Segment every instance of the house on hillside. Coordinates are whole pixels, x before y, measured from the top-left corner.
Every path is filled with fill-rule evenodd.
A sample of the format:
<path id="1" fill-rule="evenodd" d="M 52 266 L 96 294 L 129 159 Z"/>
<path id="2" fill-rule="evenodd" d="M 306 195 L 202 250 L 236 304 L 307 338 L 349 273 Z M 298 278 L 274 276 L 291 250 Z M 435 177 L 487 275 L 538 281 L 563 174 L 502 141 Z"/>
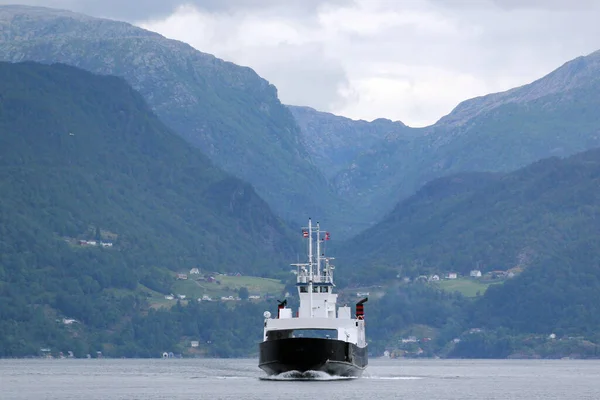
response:
<path id="1" fill-rule="evenodd" d="M 100 245 L 105 248 L 109 248 L 113 246 L 113 243 L 109 242 L 100 242 Z"/>
<path id="2" fill-rule="evenodd" d="M 402 338 L 401 341 L 403 343 L 414 343 L 418 342 L 416 336 L 410 336 L 406 338 Z"/>
<path id="3" fill-rule="evenodd" d="M 435 274 L 437 275 L 432 275 L 428 277 L 428 281 L 439 281 L 440 279 L 439 275 Z"/>
<path id="4" fill-rule="evenodd" d="M 96 246 L 97 244 L 97 242 L 93 240 L 78 240 L 78 244 L 82 246 Z"/>
<path id="5" fill-rule="evenodd" d="M 192 275 L 196 275 L 200 274 L 200 272 L 198 268 L 192 268 L 191 270 L 190 268 L 189 274 Z"/>
<path id="6" fill-rule="evenodd" d="M 450 272 L 449 274 L 448 272 L 447 279 L 457 279 L 458 276 L 457 273 L 453 272 Z"/>
<path id="7" fill-rule="evenodd" d="M 180 280 L 187 280 L 188 278 L 187 274 L 178 273 L 177 275 L 177 279 Z"/>
<path id="8" fill-rule="evenodd" d="M 470 271 L 470 277 L 474 277 L 478 278 L 482 277 L 482 274 L 480 270 L 474 270 Z"/>

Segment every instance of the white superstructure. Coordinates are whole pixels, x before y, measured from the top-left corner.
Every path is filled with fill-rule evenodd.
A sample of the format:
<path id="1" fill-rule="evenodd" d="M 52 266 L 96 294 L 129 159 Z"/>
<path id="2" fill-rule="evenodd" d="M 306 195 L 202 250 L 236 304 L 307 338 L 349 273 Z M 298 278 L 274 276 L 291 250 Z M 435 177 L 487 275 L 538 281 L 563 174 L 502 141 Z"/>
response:
<path id="1" fill-rule="evenodd" d="M 288 308 L 285 301 L 280 304 L 276 318 L 271 318 L 270 313 L 265 311 L 264 336 L 264 341 L 294 337 L 302 331 L 323 330 L 335 330 L 337 334 L 337 339 L 354 344 L 360 347 L 366 346 L 364 313 L 362 304 L 366 299 L 357 304 L 357 314 L 353 319 L 351 307 L 345 306 L 337 307 L 337 294 L 333 293 L 334 284 L 333 279 L 333 272 L 335 268 L 330 262 L 333 258 L 324 256 L 324 245 L 330 237 L 328 232 L 321 231 L 318 221 L 314 226 L 309 218 L 308 226 L 301 229 L 304 236 L 307 240 L 308 258 L 306 263 L 291 264 L 297 267 L 297 283 L 300 305 L 295 315 L 292 309 Z"/>

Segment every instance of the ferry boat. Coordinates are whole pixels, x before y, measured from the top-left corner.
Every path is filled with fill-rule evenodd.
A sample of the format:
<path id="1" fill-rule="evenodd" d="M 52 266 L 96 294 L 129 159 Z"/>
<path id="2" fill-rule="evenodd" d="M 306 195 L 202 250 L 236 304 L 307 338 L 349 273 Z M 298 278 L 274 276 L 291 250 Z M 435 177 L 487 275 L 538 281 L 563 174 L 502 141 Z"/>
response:
<path id="1" fill-rule="evenodd" d="M 364 298 L 356 303 L 355 316 L 351 315 L 351 307 L 345 306 L 337 307 L 337 296 L 334 292 L 334 287 L 332 257 L 326 257 L 324 253 L 325 244 L 330 238 L 330 233 L 321 230 L 318 221 L 314 226 L 309 218 L 308 226 L 302 228 L 303 238 L 307 241 L 308 255 L 306 263 L 290 264 L 296 267 L 296 283 L 300 304 L 294 316 L 293 310 L 287 306 L 287 299 L 279 303 L 276 316 L 272 318 L 269 311 L 264 312 L 264 339 L 259 345 L 259 367 L 269 375 L 274 375 L 289 372 L 303 374 L 313 371 L 326 373 L 332 376 L 349 377 L 360 377 L 368 365 L 367 344 L 365 332 L 364 304 L 369 298 Z"/>

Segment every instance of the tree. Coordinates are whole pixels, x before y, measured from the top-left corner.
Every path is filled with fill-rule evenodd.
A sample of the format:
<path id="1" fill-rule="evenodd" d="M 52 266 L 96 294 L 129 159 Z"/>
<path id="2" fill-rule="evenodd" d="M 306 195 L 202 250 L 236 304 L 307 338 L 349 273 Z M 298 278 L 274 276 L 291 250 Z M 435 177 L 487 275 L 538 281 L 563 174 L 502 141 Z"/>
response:
<path id="1" fill-rule="evenodd" d="M 238 290 L 238 294 L 242 301 L 243 300 L 248 300 L 249 296 L 249 292 L 247 288 L 246 287 L 242 287 Z"/>

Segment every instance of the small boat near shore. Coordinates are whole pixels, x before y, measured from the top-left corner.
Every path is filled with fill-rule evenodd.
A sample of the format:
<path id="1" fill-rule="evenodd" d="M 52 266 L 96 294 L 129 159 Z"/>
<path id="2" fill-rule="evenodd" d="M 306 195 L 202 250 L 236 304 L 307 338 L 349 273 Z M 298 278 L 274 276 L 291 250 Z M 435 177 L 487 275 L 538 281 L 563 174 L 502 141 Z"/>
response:
<path id="1" fill-rule="evenodd" d="M 368 365 L 367 344 L 365 331 L 364 304 L 369 298 L 363 298 L 356 304 L 354 317 L 350 306 L 337 306 L 337 296 L 334 292 L 333 274 L 335 267 L 331 262 L 333 258 L 324 256 L 325 242 L 331 238 L 329 232 L 321 231 L 318 221 L 314 226 L 309 218 L 307 227 L 302 228 L 303 237 L 307 242 L 307 259 L 305 263 L 290 264 L 296 267 L 296 283 L 300 304 L 295 316 L 285 300 L 279 303 L 276 317 L 272 319 L 270 311 L 264 312 L 264 339 L 259 345 L 259 367 L 269 375 L 288 373 L 300 375 L 323 372 L 332 376 L 345 377 L 360 377 Z"/>

